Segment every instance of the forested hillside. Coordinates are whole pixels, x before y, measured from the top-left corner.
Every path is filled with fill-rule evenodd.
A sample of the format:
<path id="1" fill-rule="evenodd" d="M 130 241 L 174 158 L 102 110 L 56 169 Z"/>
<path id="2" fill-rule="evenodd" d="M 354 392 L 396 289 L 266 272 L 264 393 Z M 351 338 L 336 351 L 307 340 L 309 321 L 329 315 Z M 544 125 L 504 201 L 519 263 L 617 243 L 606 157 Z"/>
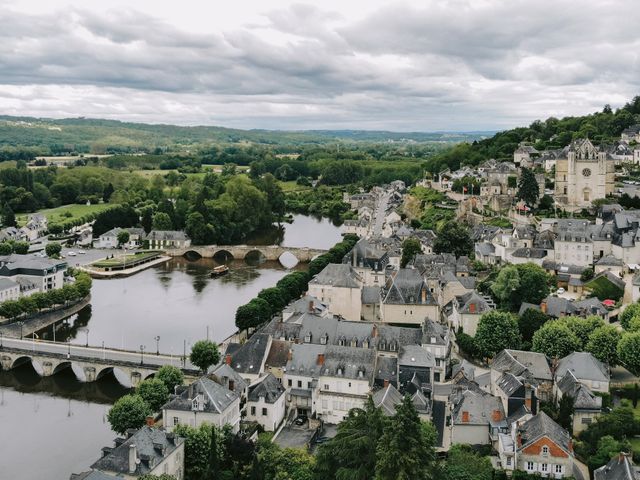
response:
<path id="1" fill-rule="evenodd" d="M 573 139 L 588 137 L 596 144 L 611 143 L 618 140 L 622 131 L 632 125 L 640 123 L 640 96 L 636 96 L 633 100 L 621 108 L 614 111 L 608 104 L 602 110 L 585 116 L 567 117 L 560 119 L 551 117 L 543 121 L 537 120 L 527 127 L 520 127 L 497 133 L 493 137 L 469 143 L 461 143 L 452 148 L 433 157 L 428 163 L 427 169 L 435 174 L 445 168 L 457 169 L 462 165 L 475 165 L 490 158 L 502 160 L 510 160 L 519 143 L 523 141 L 530 142 L 538 150 L 562 148 L 569 144 Z"/>

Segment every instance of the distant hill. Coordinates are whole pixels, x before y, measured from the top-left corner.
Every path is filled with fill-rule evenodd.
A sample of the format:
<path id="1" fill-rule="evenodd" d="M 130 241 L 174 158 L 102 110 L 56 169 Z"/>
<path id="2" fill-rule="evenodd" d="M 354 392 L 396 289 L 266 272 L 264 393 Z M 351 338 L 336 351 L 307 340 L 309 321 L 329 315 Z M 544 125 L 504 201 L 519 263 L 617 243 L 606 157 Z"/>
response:
<path id="1" fill-rule="evenodd" d="M 36 147 L 42 149 L 42 154 L 57 154 L 71 150 L 81 153 L 129 153 L 157 148 L 184 149 L 191 145 L 200 145 L 214 143 L 247 143 L 284 146 L 323 144 L 334 142 L 438 142 L 449 143 L 479 140 L 491 136 L 494 132 L 407 132 L 339 130 L 282 131 L 233 129 L 214 126 L 183 126 L 124 122 L 113 120 L 79 118 L 59 119 L 7 116 L 0 116 L 0 146 L 22 147 Z"/>

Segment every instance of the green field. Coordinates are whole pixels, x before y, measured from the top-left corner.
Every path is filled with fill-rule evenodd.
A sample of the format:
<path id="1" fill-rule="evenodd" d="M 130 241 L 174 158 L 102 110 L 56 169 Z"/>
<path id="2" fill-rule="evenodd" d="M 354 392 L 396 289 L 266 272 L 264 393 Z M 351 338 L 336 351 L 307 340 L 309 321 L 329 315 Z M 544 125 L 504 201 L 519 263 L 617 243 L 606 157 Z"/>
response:
<path id="1" fill-rule="evenodd" d="M 298 185 L 296 181 L 279 181 L 278 183 L 281 188 L 284 192 L 288 192 L 301 191 L 308 190 L 312 188 L 311 186 L 304 186 Z"/>
<path id="2" fill-rule="evenodd" d="M 98 268 L 105 268 L 124 265 L 127 266 L 130 264 L 137 262 L 146 258 L 151 258 L 159 256 L 159 252 L 156 251 L 152 252 L 137 252 L 133 254 L 127 254 L 123 260 L 122 255 L 117 255 L 111 259 L 100 260 L 91 264 L 91 266 Z"/>
<path id="3" fill-rule="evenodd" d="M 88 214 L 101 212 L 115 206 L 116 205 L 107 203 L 105 204 L 99 204 L 91 205 L 79 204 L 67 205 L 55 208 L 41 210 L 37 212 L 43 214 L 47 217 L 49 225 L 63 223 L 71 219 L 81 217 Z M 22 214 L 16 216 L 19 225 L 25 225 L 29 214 Z"/>

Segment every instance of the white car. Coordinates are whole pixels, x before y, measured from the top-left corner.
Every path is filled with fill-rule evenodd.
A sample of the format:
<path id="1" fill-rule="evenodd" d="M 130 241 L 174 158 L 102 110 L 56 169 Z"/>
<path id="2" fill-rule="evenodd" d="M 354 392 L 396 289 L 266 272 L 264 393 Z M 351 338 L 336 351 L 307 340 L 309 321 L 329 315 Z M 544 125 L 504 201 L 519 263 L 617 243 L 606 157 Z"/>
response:
<path id="1" fill-rule="evenodd" d="M 565 293 L 565 289 L 563 288 L 559 288 L 556 293 L 558 294 L 562 294 Z"/>
<path id="2" fill-rule="evenodd" d="M 66 254 L 69 256 L 75 256 L 77 255 L 74 251 L 70 251 Z"/>
<path id="3" fill-rule="evenodd" d="M 85 254 L 87 253 L 83 250 L 79 250 L 78 253 L 81 254 Z"/>

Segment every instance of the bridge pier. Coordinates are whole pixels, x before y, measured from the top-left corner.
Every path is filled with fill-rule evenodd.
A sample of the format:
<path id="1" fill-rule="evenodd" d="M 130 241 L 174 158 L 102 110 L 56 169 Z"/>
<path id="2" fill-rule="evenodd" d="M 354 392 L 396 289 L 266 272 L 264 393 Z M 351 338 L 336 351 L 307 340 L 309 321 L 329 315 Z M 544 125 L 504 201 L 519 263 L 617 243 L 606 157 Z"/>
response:
<path id="1" fill-rule="evenodd" d="M 85 377 L 85 381 L 88 382 L 92 382 L 96 381 L 97 376 L 95 367 L 87 366 L 89 367 L 83 367 L 83 369 Z"/>
<path id="2" fill-rule="evenodd" d="M 0 359 L 0 363 L 3 371 L 8 371 L 12 368 L 13 362 L 14 361 L 12 357 L 5 355 L 3 355 Z"/>
<path id="3" fill-rule="evenodd" d="M 141 381 L 142 377 L 141 373 L 134 371 L 130 373 L 130 380 L 131 386 L 135 388 Z"/>
<path id="4" fill-rule="evenodd" d="M 42 365 L 42 375 L 43 377 L 50 376 L 54 373 L 54 367 L 52 362 L 48 361 L 44 361 L 41 365 Z"/>

